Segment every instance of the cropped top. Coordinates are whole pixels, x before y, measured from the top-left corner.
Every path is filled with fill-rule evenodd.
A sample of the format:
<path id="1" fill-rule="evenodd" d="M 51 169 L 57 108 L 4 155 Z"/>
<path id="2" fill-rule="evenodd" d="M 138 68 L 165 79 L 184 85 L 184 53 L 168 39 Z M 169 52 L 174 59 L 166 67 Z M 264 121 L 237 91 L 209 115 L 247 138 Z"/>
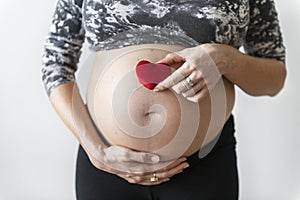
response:
<path id="1" fill-rule="evenodd" d="M 54 88 L 63 83 L 75 80 L 75 75 L 83 41 L 87 41 L 92 51 L 113 49 L 133 45 L 151 43 L 176 44 L 189 44 L 186 46 L 193 46 L 193 44 L 214 43 L 226 44 L 238 48 L 243 47 L 246 53 L 253 56 L 270 58 L 285 62 L 285 49 L 282 38 L 277 14 L 273 0 L 158 0 L 58 0 L 49 33 L 46 39 L 43 56 L 42 77 L 48 96 Z M 143 37 L 146 32 L 151 37 Z"/>

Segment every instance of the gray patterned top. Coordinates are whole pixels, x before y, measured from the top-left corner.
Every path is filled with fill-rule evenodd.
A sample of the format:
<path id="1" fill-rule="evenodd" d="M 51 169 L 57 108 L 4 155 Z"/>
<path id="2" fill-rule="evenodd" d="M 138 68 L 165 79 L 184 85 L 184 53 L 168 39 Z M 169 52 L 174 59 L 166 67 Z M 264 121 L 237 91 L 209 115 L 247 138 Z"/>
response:
<path id="1" fill-rule="evenodd" d="M 276 59 L 285 63 L 285 49 L 273 0 L 158 0 L 58 0 L 49 34 L 46 40 L 43 59 L 42 77 L 48 96 L 54 88 L 63 83 L 76 80 L 74 74 L 77 69 L 77 65 L 80 55 L 80 51 L 85 38 L 89 45 L 91 50 L 113 49 L 136 44 L 156 43 L 171 44 L 180 44 L 188 47 L 203 43 L 218 43 L 227 44 L 237 48 L 243 46 L 247 54 L 255 56 Z"/>

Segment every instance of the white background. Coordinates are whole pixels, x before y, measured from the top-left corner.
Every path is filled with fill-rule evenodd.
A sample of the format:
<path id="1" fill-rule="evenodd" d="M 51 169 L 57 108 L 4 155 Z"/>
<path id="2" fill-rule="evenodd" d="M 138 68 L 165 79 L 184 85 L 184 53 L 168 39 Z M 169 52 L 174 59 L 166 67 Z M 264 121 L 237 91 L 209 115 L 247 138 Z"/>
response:
<path id="1" fill-rule="evenodd" d="M 49 102 L 41 82 L 41 57 L 43 44 L 48 31 L 50 21 L 55 5 L 55 0 L 20 0 L 10 1 L 0 2 L 0 55 L 1 61 L 0 94 L 0 200 L 68 200 L 75 199 L 74 184 L 75 160 L 77 145 L 76 140 L 56 115 Z M 299 24 L 300 14 L 300 0 L 288 0 L 282 1 L 276 0 L 277 7 L 287 49 L 287 60 L 288 76 L 284 90 L 274 98 L 264 97 L 251 97 L 238 90 L 237 101 L 234 111 L 236 119 L 236 134 L 238 142 L 238 160 L 240 180 L 240 200 L 300 200 L 300 133 L 299 129 L 300 101 L 299 87 L 300 83 L 300 56 L 298 47 L 300 43 L 300 28 Z"/>

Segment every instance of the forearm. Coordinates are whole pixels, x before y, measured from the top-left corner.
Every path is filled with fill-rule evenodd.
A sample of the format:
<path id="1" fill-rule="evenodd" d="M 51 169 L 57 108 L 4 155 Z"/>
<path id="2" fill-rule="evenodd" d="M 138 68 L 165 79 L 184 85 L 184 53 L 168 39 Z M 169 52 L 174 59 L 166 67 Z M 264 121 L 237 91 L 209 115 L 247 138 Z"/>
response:
<path id="1" fill-rule="evenodd" d="M 74 134 L 88 155 L 93 165 L 100 169 L 116 174 L 120 174 L 129 170 L 142 172 L 149 171 L 154 167 L 148 163 L 155 164 L 159 162 L 159 156 L 149 153 L 132 151 L 126 148 L 112 145 L 113 146 L 108 146 L 103 142 L 96 129 L 86 107 L 81 98 L 77 85 L 72 82 L 67 82 L 56 87 L 50 94 L 50 100 L 57 113 L 66 125 Z"/>
<path id="2" fill-rule="evenodd" d="M 285 66 L 282 62 L 272 59 L 255 57 L 244 54 L 233 48 L 231 48 L 227 53 L 228 63 L 223 75 L 229 80 L 240 88 L 247 93 L 254 96 L 260 96 L 264 95 L 273 96 L 277 94 L 282 88 L 284 84 L 286 76 L 286 71 Z"/>
<path id="3" fill-rule="evenodd" d="M 91 118 L 90 117 L 86 107 L 83 102 L 79 93 L 77 85 L 72 82 L 68 82 L 63 84 L 62 84 L 57 87 L 51 92 L 50 96 L 50 100 L 53 106 L 57 113 L 66 125 L 73 133 L 85 150 L 87 152 L 91 155 L 96 157 L 98 153 L 102 153 L 99 150 L 105 146 L 103 142 L 99 136 L 96 128 L 95 128 Z"/>

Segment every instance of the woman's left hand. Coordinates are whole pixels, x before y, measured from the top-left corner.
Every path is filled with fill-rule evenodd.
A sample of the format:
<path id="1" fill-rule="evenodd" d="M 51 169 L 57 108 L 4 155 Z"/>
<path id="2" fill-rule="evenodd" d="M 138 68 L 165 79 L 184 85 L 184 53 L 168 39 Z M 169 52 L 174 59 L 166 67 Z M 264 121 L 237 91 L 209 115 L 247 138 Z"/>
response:
<path id="1" fill-rule="evenodd" d="M 157 185 L 170 180 L 174 176 L 182 172 L 185 168 L 189 167 L 186 157 L 183 157 L 170 161 L 155 163 L 144 163 L 139 159 L 134 162 L 135 158 L 130 158 L 126 163 L 123 158 L 117 158 L 121 160 L 109 161 L 105 163 L 94 158 L 92 155 L 88 154 L 89 158 L 91 162 L 96 168 L 116 175 L 124 179 L 130 183 L 135 184 L 146 185 L 150 186 L 151 185 Z M 133 155 L 131 150 L 121 147 L 115 146 L 111 146 L 113 149 L 120 148 L 116 151 L 123 152 L 129 155 Z M 138 158 L 143 152 L 137 152 L 136 158 Z M 133 172 L 132 167 L 134 167 L 134 171 Z M 137 171 L 135 170 L 140 169 Z"/>
<path id="2" fill-rule="evenodd" d="M 152 172 L 148 172 L 142 173 L 144 172 L 138 173 L 139 172 L 133 173 L 128 173 L 124 174 L 122 173 L 116 174 L 126 180 L 130 183 L 149 186 L 156 185 L 169 181 L 171 178 L 177 174 L 182 173 L 185 168 L 189 167 L 189 165 L 187 162 L 185 157 L 183 157 L 170 162 L 154 164 L 153 167 L 156 168 L 160 165 L 160 166 L 164 166 Z"/>
<path id="3" fill-rule="evenodd" d="M 179 68 L 168 77 L 157 85 L 154 89 L 156 92 L 164 90 L 171 87 L 176 93 L 181 94 L 185 97 L 190 101 L 197 103 L 204 99 L 215 86 L 225 72 L 227 67 L 230 66 L 229 63 L 230 59 L 229 57 L 235 49 L 227 45 L 219 44 L 205 44 L 190 48 L 187 48 L 177 52 L 170 53 L 163 59 L 158 61 L 157 63 L 165 63 L 171 65 L 178 63 L 184 63 Z"/>

